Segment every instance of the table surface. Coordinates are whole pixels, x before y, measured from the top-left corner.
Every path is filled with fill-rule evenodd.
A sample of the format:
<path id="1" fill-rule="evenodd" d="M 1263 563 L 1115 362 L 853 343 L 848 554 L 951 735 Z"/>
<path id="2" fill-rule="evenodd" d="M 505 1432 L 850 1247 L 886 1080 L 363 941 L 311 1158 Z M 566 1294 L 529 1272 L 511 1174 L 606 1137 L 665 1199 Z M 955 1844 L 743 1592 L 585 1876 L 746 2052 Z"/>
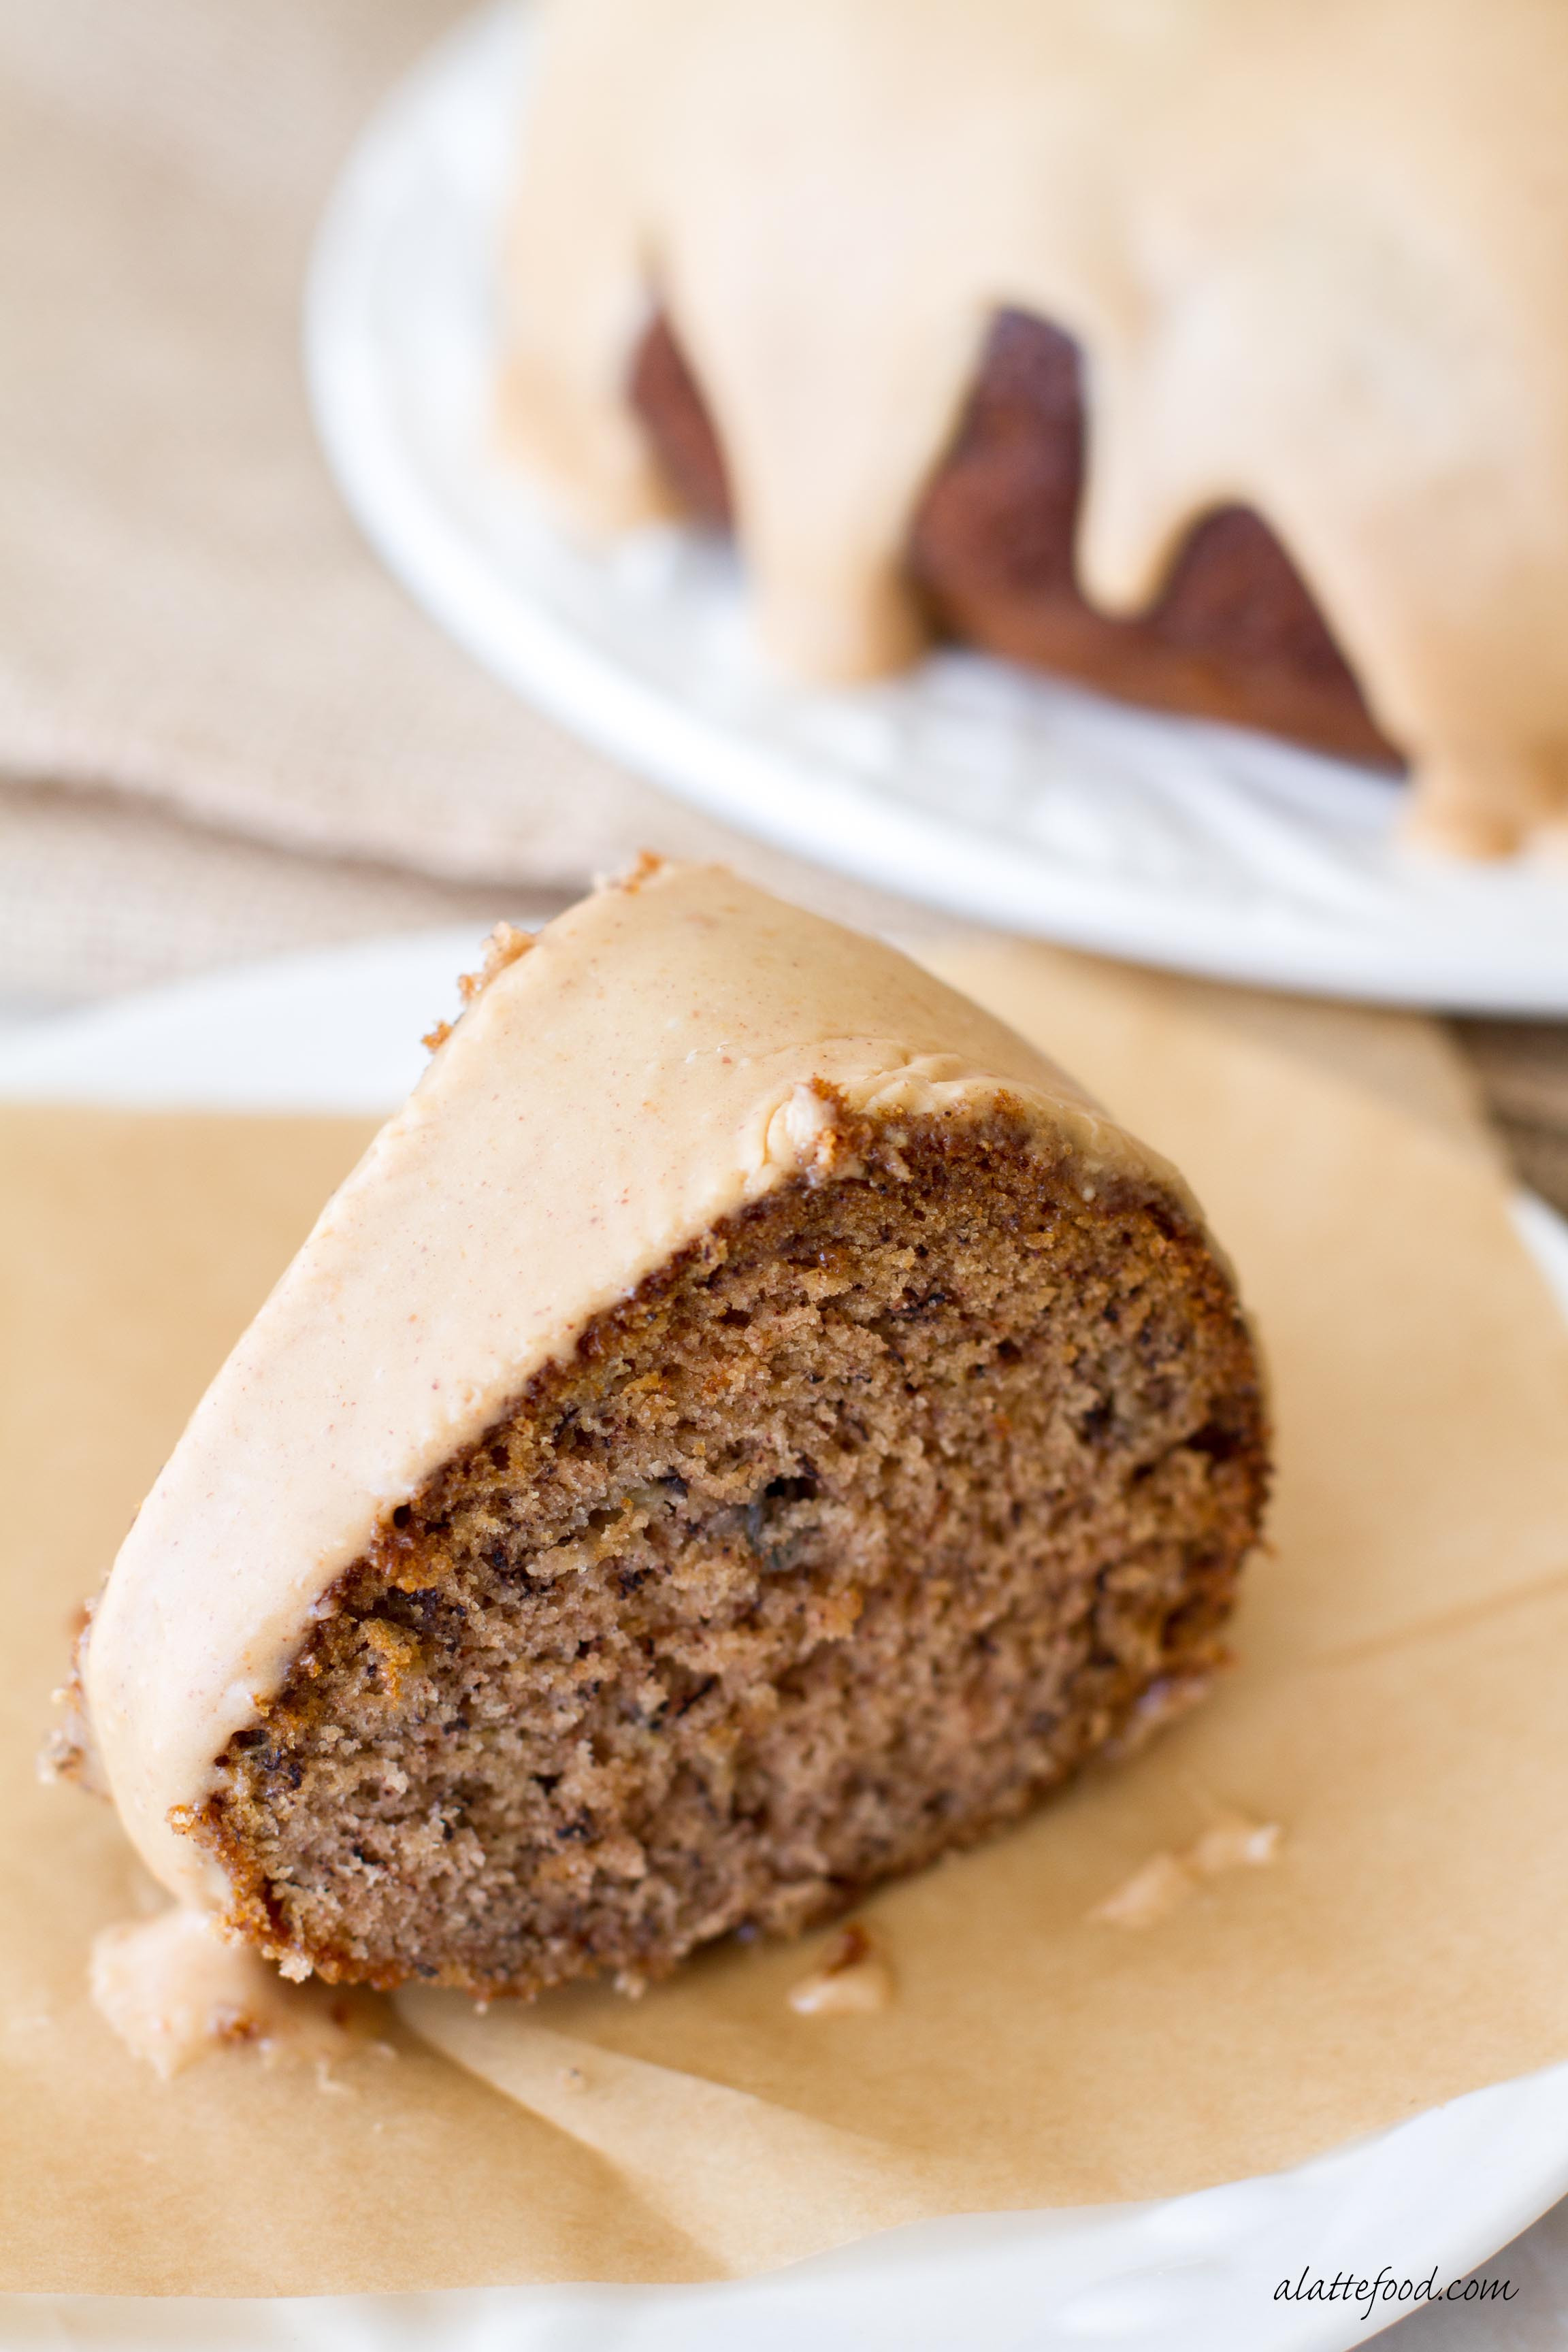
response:
<path id="1" fill-rule="evenodd" d="M 1479 1081 L 1488 1109 L 1510 1151 L 1521 1181 L 1568 1215 L 1568 1024 L 1470 1018 L 1453 1021 L 1451 1028 Z"/>

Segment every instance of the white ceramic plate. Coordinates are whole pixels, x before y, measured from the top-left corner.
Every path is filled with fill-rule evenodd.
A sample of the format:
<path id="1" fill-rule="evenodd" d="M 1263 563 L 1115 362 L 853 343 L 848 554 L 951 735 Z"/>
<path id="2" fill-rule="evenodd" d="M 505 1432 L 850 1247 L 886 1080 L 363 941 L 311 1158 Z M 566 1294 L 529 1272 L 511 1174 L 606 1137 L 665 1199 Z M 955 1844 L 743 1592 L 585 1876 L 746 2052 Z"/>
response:
<path id="1" fill-rule="evenodd" d="M 970 654 L 942 653 L 905 677 L 848 694 L 788 688 L 752 654 L 737 568 L 723 546 L 696 534 L 661 530 L 595 552 L 561 534 L 496 450 L 490 423 L 497 352 L 492 267 L 528 64 L 526 16 L 510 6 L 479 16 L 430 57 L 386 102 L 352 156 L 321 234 L 310 289 L 306 339 L 315 412 L 331 466 L 363 526 L 389 564 L 436 618 L 504 681 L 597 744 L 719 816 L 786 847 L 967 915 L 1130 958 L 1291 988 L 1478 1009 L 1568 1013 L 1568 866 L 1457 867 L 1399 852 L 1392 836 L 1399 788 L 1369 773 L 1231 729 L 1142 714 Z"/>
<path id="2" fill-rule="evenodd" d="M 1568 2066 L 1472 2095 L 1306 2167 L 1162 2204 L 961 2219 L 895 2232 L 760 2280 L 710 2289 L 517 2288 L 428 2295 L 234 2302 L 0 2297 L 0 2346 L 189 2347 L 192 2352 L 944 2352 L 978 2344 L 993 2352 L 1336 2352 L 1373 2334 L 1352 2307 L 1273 2302 L 1274 2286 L 1306 2265 L 1321 2273 L 1463 2276 L 1568 2191 Z M 445 931 L 277 961 L 59 1018 L 0 1044 L 0 1099 L 76 1101 L 153 1108 L 382 1112 L 399 1102 L 423 1065 L 420 1034 L 455 1006 L 454 974 L 479 961 L 473 935 Z M 1538 1201 L 1521 1202 L 1520 1225 L 1568 1314 L 1568 1228 Z"/>

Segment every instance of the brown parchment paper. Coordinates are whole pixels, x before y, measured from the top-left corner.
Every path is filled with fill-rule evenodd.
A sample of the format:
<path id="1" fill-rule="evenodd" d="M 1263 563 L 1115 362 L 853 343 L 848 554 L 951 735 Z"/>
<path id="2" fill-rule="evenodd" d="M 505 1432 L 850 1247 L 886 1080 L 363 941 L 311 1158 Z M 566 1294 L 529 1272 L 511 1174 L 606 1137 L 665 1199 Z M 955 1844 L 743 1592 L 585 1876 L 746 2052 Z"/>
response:
<path id="1" fill-rule="evenodd" d="M 387 2020 L 396 2059 L 355 2058 L 336 2091 L 226 2051 L 164 2084 L 122 2052 L 84 1999 L 91 1933 L 137 1908 L 137 1878 L 108 1809 L 32 1778 L 72 1603 L 92 1585 L 205 1381 L 366 1136 L 363 1122 L 157 1117 L 37 1109 L 0 1113 L 0 2290 L 258 2294 L 585 2278 L 674 2281 L 739 2274 L 928 2213 L 1166 2194 L 1285 2164 L 1466 2090 L 1568 2056 L 1568 1334 L 1508 1223 L 1505 1181 L 1436 1032 L 1418 1020 L 1267 1003 L 1025 949 L 971 954 L 952 975 L 1036 1034 L 1190 1174 L 1238 1265 L 1272 1361 L 1281 1464 L 1271 1551 L 1257 1561 L 1235 1639 L 1240 1663 L 1210 1703 L 1125 1766 L 1098 1772 L 1019 1832 L 874 1899 L 864 1915 L 894 1964 L 898 1999 L 880 2015 L 802 2018 L 784 2000 L 821 1943 L 717 1951 L 635 2004 L 591 1989 L 518 2011 L 420 1994 Z M 1284 1825 L 1276 1863 L 1214 1881 L 1156 1927 L 1119 1931 L 1085 1916 L 1154 1851 L 1184 1846 L 1224 1808 Z"/>

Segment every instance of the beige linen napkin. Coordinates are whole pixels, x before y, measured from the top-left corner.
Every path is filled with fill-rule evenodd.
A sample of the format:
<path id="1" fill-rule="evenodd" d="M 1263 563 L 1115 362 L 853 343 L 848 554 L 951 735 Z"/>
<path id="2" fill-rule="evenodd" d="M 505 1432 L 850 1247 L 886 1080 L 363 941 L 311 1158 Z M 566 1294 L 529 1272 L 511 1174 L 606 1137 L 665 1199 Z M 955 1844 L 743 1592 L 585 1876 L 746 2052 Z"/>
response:
<path id="1" fill-rule="evenodd" d="M 723 855 L 846 919 L 887 923 L 890 902 L 755 848 L 633 779 L 524 708 L 447 641 L 383 572 L 345 514 L 312 439 L 299 355 L 300 304 L 310 245 L 335 172 L 386 86 L 463 13 L 455 0 L 0 0 L 0 996 L 69 997 L 165 976 L 228 956 L 425 923 L 547 910 L 651 840 L 671 854 Z M 289 849 L 338 861 L 319 873 Z"/>

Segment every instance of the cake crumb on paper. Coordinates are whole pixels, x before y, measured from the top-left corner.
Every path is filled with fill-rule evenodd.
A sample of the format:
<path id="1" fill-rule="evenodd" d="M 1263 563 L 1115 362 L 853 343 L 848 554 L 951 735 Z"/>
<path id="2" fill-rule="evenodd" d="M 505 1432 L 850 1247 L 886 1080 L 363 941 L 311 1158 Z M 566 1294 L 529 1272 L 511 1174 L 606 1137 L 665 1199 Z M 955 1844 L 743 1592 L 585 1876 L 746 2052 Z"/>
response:
<path id="1" fill-rule="evenodd" d="M 1155 1925 L 1183 1905 L 1196 1890 L 1200 1881 L 1238 1869 L 1262 1867 L 1274 1861 L 1284 1832 L 1279 1822 L 1258 1822 L 1231 1811 L 1220 1815 L 1182 1853 L 1158 1852 L 1085 1915 L 1093 1923 L 1139 1930 Z"/>
<path id="2" fill-rule="evenodd" d="M 176 1906 L 154 1916 L 109 1927 L 93 1938 L 89 1980 L 93 2004 L 123 2044 L 165 2080 L 224 2046 L 249 2045 L 268 2067 L 297 2063 L 312 2067 L 321 2089 L 345 2091 L 331 2072 L 338 2062 L 369 2047 L 384 2056 L 396 2055 L 390 2043 L 371 2041 L 363 1998 L 323 1986 L 291 1987 L 250 1947 L 229 1939 L 208 1915 Z"/>
<path id="3" fill-rule="evenodd" d="M 788 2006 L 801 2015 L 868 2014 L 887 2008 L 894 1996 L 894 1982 L 890 1968 L 862 1925 L 852 1923 L 840 1931 L 816 1969 L 789 1990 Z"/>

